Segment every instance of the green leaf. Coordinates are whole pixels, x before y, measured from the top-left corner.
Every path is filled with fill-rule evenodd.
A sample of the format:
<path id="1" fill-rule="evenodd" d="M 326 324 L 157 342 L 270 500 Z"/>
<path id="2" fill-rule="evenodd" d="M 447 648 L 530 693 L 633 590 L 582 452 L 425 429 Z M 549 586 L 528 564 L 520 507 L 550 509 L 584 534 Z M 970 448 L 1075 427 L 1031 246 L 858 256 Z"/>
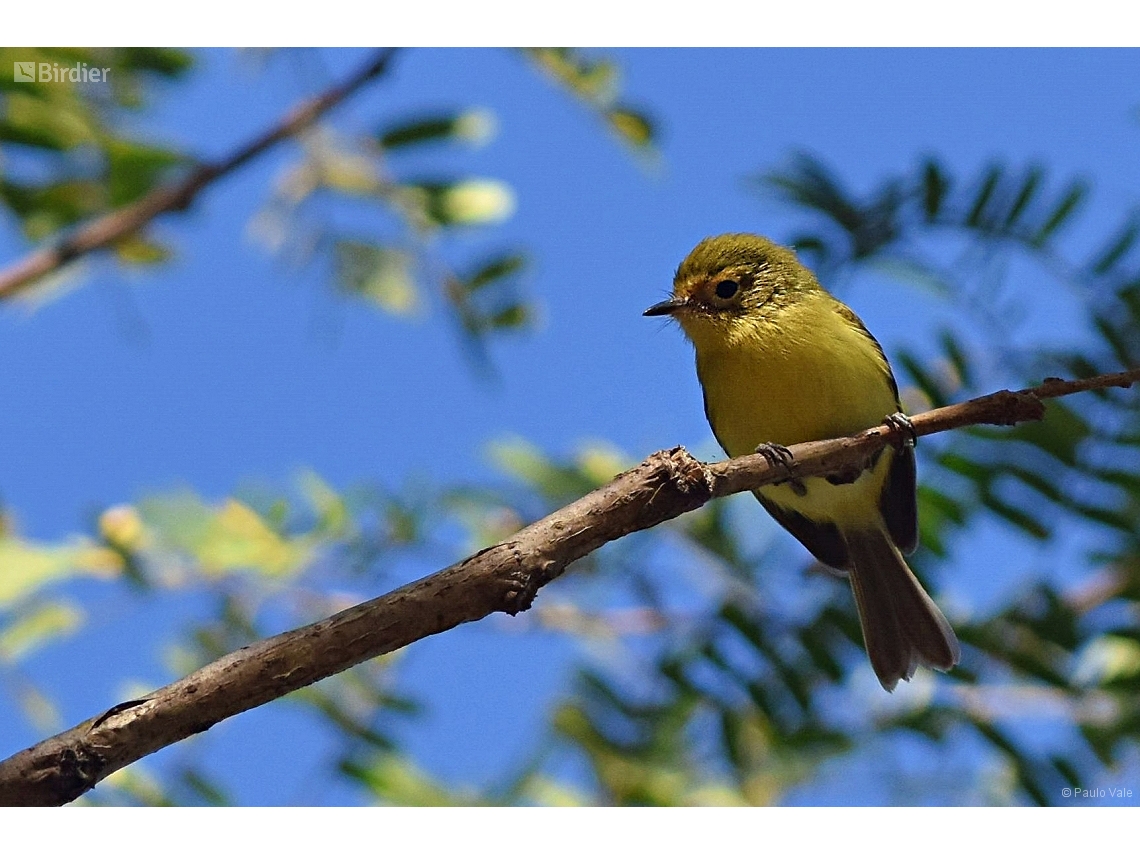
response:
<path id="1" fill-rule="evenodd" d="M 1033 538 L 1041 540 L 1048 539 L 1051 533 L 1040 521 L 1028 512 L 1013 506 L 992 494 L 988 493 L 982 496 L 982 504 L 997 515 Z"/>
<path id="2" fill-rule="evenodd" d="M 1069 505 L 1078 513 L 1088 519 L 1118 530 L 1126 535 L 1133 535 L 1137 530 L 1138 522 L 1135 509 L 1130 512 L 1119 511 L 1082 502 L 1070 502 Z"/>
<path id="3" fill-rule="evenodd" d="M 920 484 L 918 488 L 918 496 L 920 540 L 932 553 L 940 557 L 945 555 L 947 551 L 945 533 L 951 526 L 960 527 L 965 524 L 967 513 L 961 502 L 942 492 L 930 487 Z"/>
<path id="4" fill-rule="evenodd" d="M 931 402 L 934 408 L 946 406 L 948 402 L 942 383 L 933 376 L 918 360 L 910 351 L 903 351 L 898 356 L 898 360 L 914 383 Z"/>
<path id="5" fill-rule="evenodd" d="M 340 765 L 341 771 L 364 786 L 378 799 L 387 804 L 402 806 L 444 807 L 475 803 L 469 794 L 451 792 L 424 772 L 409 759 L 386 752 L 376 752 L 370 762 L 363 763 L 352 760 L 343 760 Z"/>
<path id="6" fill-rule="evenodd" d="M 1083 181 L 1074 181 L 1052 212 L 1045 220 L 1031 239 L 1031 245 L 1041 248 L 1062 226 L 1068 222 L 1088 195 L 1088 187 Z"/>
<path id="7" fill-rule="evenodd" d="M 637 148 L 646 148 L 653 144 L 656 134 L 654 123 L 644 113 L 626 108 L 612 108 L 605 111 L 605 116 L 611 126 L 624 141 Z"/>
<path id="8" fill-rule="evenodd" d="M 490 326 L 495 329 L 519 329 L 528 325 L 531 319 L 528 307 L 522 303 L 515 303 L 493 313 L 490 317 Z"/>
<path id="9" fill-rule="evenodd" d="M 467 112 L 425 115 L 395 124 L 380 132 L 378 136 L 381 145 L 388 150 L 392 150 L 432 143 L 463 141 L 475 144 L 481 144 L 489 140 L 494 134 L 495 124 L 493 115 L 486 110 L 471 110 Z"/>
<path id="10" fill-rule="evenodd" d="M 172 254 L 169 248 L 140 235 L 134 234 L 121 239 L 114 244 L 114 251 L 117 258 L 124 263 L 145 265 L 161 263 L 169 259 Z"/>
<path id="11" fill-rule="evenodd" d="M 117 59 L 120 65 L 126 69 L 152 72 L 168 78 L 176 78 L 188 72 L 194 66 L 194 58 L 189 52 L 180 49 L 139 47 L 116 48 Z"/>
<path id="12" fill-rule="evenodd" d="M 928 509 L 939 516 L 958 525 L 964 524 L 967 516 L 962 503 L 946 494 L 933 488 L 920 485 L 918 489 L 918 499 L 924 512 Z"/>
<path id="13" fill-rule="evenodd" d="M 1038 167 L 1033 167 L 1029 171 L 1007 213 L 1004 224 L 1005 230 L 1010 230 L 1015 224 L 1026 208 L 1040 186 L 1044 176 L 1043 170 Z"/>
<path id="14" fill-rule="evenodd" d="M 805 255 L 813 255 L 816 259 L 815 267 L 826 264 L 831 253 L 826 241 L 816 235 L 801 234 L 794 237 L 787 242 L 801 257 Z"/>
<path id="15" fill-rule="evenodd" d="M 1128 330 L 1120 331 L 1104 317 L 1094 317 L 1093 322 L 1101 336 L 1109 346 L 1114 356 L 1121 366 L 1131 366 L 1134 362 L 1132 351 L 1134 344 Z"/>
<path id="16" fill-rule="evenodd" d="M 1119 289 L 1116 296 L 1126 308 L 1128 316 L 1128 321 L 1134 326 L 1140 326 L 1140 282 L 1134 279 L 1133 282 Z"/>
<path id="17" fill-rule="evenodd" d="M 953 296 L 952 286 L 942 277 L 923 262 L 900 254 L 875 254 L 886 245 L 882 243 L 875 243 L 864 248 L 869 258 L 869 267 L 908 285 L 916 287 L 942 297 Z"/>
<path id="18" fill-rule="evenodd" d="M 45 603 L 21 610 L 16 617 L 0 630 L 0 661 L 12 663 L 19 660 L 43 645 L 75 631 L 85 616 L 80 609 L 65 602 L 58 601 Z"/>
<path id="19" fill-rule="evenodd" d="M 1137 222 L 1136 216 L 1132 214 L 1124 226 L 1108 243 L 1098 256 L 1091 262 L 1090 267 L 1094 275 L 1101 276 L 1109 272 L 1132 247 L 1140 233 L 1140 226 Z"/>
<path id="20" fill-rule="evenodd" d="M 1058 799 L 1050 799 L 1042 785 L 1038 781 L 1033 765 L 1026 754 L 1008 737 L 995 726 L 975 715 L 969 715 L 968 719 L 980 735 L 996 747 L 1011 760 L 1017 772 L 1018 782 L 1036 804 L 1043 806 L 1051 804 Z"/>
<path id="21" fill-rule="evenodd" d="M 608 106 L 616 96 L 618 83 L 616 65 L 606 60 L 594 60 L 587 57 L 582 51 L 571 48 L 530 48 L 524 49 L 529 58 L 579 98 L 595 106 Z"/>
<path id="22" fill-rule="evenodd" d="M 1091 467 L 1089 471 L 1093 476 L 1104 482 L 1115 485 L 1135 495 L 1140 496 L 1140 474 L 1133 470 L 1098 467 Z"/>
<path id="23" fill-rule="evenodd" d="M 139 505 L 139 515 L 162 549 L 183 553 L 193 559 L 205 575 L 216 577 L 239 571 L 255 571 L 270 577 L 287 577 L 300 573 L 314 557 L 319 540 L 314 536 L 285 536 L 274 530 L 267 520 L 245 503 L 231 498 L 215 507 L 207 504 L 190 492 L 149 499 Z"/>
<path id="24" fill-rule="evenodd" d="M 1042 421 L 1025 422 L 1008 429 L 997 430 L 987 434 L 999 439 L 1024 442 L 1034 445 L 1068 466 L 1076 466 L 1078 461 L 1078 450 L 1083 442 L 1091 436 L 1092 430 L 1087 421 L 1069 405 L 1057 400 L 1045 401 L 1045 417 Z"/>
<path id="25" fill-rule="evenodd" d="M 136 200 L 154 188 L 173 166 L 184 162 L 184 157 L 173 151 L 120 139 L 111 139 L 105 147 L 108 169 L 107 183 L 110 206 L 120 207 Z"/>
<path id="26" fill-rule="evenodd" d="M 486 262 L 476 270 L 463 279 L 467 292 L 475 292 L 490 284 L 506 278 L 521 271 L 526 265 L 527 261 L 526 256 L 520 253 L 512 252 L 497 256 Z"/>
<path id="27" fill-rule="evenodd" d="M 949 451 L 938 456 L 937 460 L 940 465 L 950 471 L 959 474 L 984 487 L 989 485 L 994 480 L 996 473 L 993 467 L 987 463 L 980 462 L 955 451 Z"/>
<path id="28" fill-rule="evenodd" d="M 502 221 L 510 217 L 515 207 L 515 199 L 512 189 L 503 182 L 486 179 L 465 179 L 457 182 L 418 182 L 406 185 L 406 188 L 419 196 L 424 213 L 430 222 L 441 226 L 470 225 L 483 225 Z"/>
<path id="29" fill-rule="evenodd" d="M 205 805 L 217 807 L 233 805 L 233 802 L 224 789 L 219 786 L 199 771 L 192 769 L 184 769 L 180 774 L 181 783 L 200 799 Z"/>
<path id="30" fill-rule="evenodd" d="M 309 470 L 302 473 L 299 479 L 299 486 L 308 503 L 317 514 L 317 523 L 316 530 L 326 537 L 346 537 L 352 529 L 352 520 L 348 506 L 343 496 L 339 494 L 323 479 L 315 472 Z"/>
<path id="31" fill-rule="evenodd" d="M 563 502 L 577 498 L 609 480 L 608 473 L 603 471 L 594 453 L 587 449 L 573 465 L 559 465 L 532 443 L 517 437 L 500 440 L 490 444 L 489 453 L 495 464 L 502 470 L 514 476 L 537 491 L 540 495 L 552 502 Z"/>
<path id="32" fill-rule="evenodd" d="M 1014 464 L 1003 464 L 998 467 L 1001 473 L 1010 475 L 1051 501 L 1058 504 L 1064 504 L 1066 500 L 1066 494 L 1058 484 L 1036 471 Z"/>
<path id="33" fill-rule="evenodd" d="M 774 190 L 790 202 L 816 211 L 831 219 L 845 231 L 854 235 L 864 221 L 859 206 L 849 195 L 836 178 L 819 159 L 803 152 L 797 152 L 793 156 L 789 166 L 781 170 L 769 173 L 759 178 L 759 183 Z"/>
<path id="34" fill-rule="evenodd" d="M 57 151 L 70 150 L 82 144 L 95 144 L 97 140 L 97 130 L 93 119 L 78 102 L 62 102 L 58 99 L 40 98 L 23 91 L 11 92 L 5 97 L 3 118 L 0 122 L 0 139 L 15 143 Z M 12 66 L 2 69 L 3 74 L 12 74 Z"/>
<path id="35" fill-rule="evenodd" d="M 938 162 L 932 159 L 927 159 L 922 166 L 922 187 L 923 209 L 927 222 L 935 222 L 941 213 L 950 185 L 949 179 Z"/>
<path id="36" fill-rule="evenodd" d="M 995 165 L 988 168 L 984 174 L 974 201 L 965 220 L 965 225 L 970 228 L 981 229 L 988 229 L 991 225 L 989 213 L 989 208 L 1003 174 L 1003 169 L 999 166 Z"/>
<path id="37" fill-rule="evenodd" d="M 811 626 L 799 632 L 797 636 L 800 643 L 808 654 L 814 666 L 825 674 L 833 681 L 838 682 L 842 677 L 844 672 L 843 668 L 832 651 L 823 641 L 817 627 Z"/>
<path id="38" fill-rule="evenodd" d="M 338 287 L 344 292 L 367 299 L 386 311 L 398 315 L 408 315 L 418 306 L 418 293 L 412 274 L 413 259 L 407 252 L 352 239 L 342 239 L 335 242 L 333 249 L 334 273 Z"/>
<path id="39" fill-rule="evenodd" d="M 741 773 L 747 768 L 746 755 L 742 748 L 744 729 L 741 721 L 741 717 L 736 711 L 722 708 L 719 712 L 719 727 L 721 745 L 727 758 L 736 772 Z"/>
<path id="40" fill-rule="evenodd" d="M 969 388 L 973 386 L 974 376 L 971 364 L 957 338 L 951 330 L 943 330 L 938 337 L 943 350 L 958 376 L 961 385 Z"/>
<path id="41" fill-rule="evenodd" d="M 0 534 L 0 606 L 9 606 L 50 584 L 82 576 L 113 578 L 123 569 L 121 557 L 112 550 L 83 541 L 61 546 L 40 544 Z"/>
<path id="42" fill-rule="evenodd" d="M 101 183 L 90 180 L 67 180 L 36 186 L 0 180 L 0 197 L 22 220 L 23 229 L 31 240 L 41 240 L 68 226 L 72 225 L 105 207 L 105 192 Z"/>

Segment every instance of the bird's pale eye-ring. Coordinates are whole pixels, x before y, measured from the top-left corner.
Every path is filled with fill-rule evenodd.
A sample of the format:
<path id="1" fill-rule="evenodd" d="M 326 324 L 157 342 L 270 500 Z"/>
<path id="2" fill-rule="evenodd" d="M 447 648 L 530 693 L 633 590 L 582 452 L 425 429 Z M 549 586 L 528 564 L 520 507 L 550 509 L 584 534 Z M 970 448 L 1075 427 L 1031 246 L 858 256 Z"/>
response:
<path id="1" fill-rule="evenodd" d="M 730 279 L 726 279 L 718 282 L 715 286 L 715 293 L 718 298 L 725 300 L 730 299 L 736 295 L 739 289 L 739 282 Z"/>

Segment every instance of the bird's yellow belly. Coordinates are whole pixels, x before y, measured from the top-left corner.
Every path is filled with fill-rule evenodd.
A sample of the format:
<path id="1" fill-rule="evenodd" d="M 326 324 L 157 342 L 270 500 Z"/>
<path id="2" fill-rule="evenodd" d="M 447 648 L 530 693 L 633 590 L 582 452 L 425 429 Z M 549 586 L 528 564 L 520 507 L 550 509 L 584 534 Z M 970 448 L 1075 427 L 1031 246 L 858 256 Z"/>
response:
<path id="1" fill-rule="evenodd" d="M 705 393 L 706 411 L 716 437 L 731 457 L 752 453 L 758 445 L 769 442 L 784 445 L 848 435 L 879 423 L 897 407 L 886 364 L 865 346 L 853 347 L 846 328 L 838 327 L 827 340 L 797 347 L 794 341 L 777 340 L 775 347 L 724 347 L 698 356 L 698 371 Z M 764 497 L 813 519 L 876 520 L 879 514 L 878 501 L 892 454 L 888 450 L 871 469 L 849 484 L 833 484 L 821 478 L 810 478 L 797 485 L 784 484 L 761 488 Z"/>

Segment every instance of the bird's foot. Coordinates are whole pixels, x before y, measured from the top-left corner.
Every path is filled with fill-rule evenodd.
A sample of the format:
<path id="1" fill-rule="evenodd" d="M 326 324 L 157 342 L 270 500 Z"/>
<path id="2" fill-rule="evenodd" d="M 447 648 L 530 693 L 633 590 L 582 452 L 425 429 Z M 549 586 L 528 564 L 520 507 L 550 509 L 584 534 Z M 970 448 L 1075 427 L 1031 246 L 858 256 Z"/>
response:
<path id="1" fill-rule="evenodd" d="M 917 433 L 911 419 L 902 412 L 898 412 L 887 416 L 882 423 L 892 432 L 894 444 L 900 447 L 908 446 L 913 448 L 917 442 Z"/>
<path id="2" fill-rule="evenodd" d="M 755 453 L 762 455 L 772 468 L 782 470 L 787 477 L 773 483 L 789 485 L 797 495 L 802 496 L 806 494 L 806 487 L 801 480 L 792 476 L 792 470 L 791 466 L 794 461 L 794 456 L 788 448 L 780 444 L 768 442 L 762 444 L 755 449 Z"/>
<path id="3" fill-rule="evenodd" d="M 785 473 L 791 475 L 791 464 L 794 459 L 792 452 L 785 446 L 769 442 L 760 445 L 755 449 L 755 453 L 760 454 L 774 468 L 783 469 Z"/>

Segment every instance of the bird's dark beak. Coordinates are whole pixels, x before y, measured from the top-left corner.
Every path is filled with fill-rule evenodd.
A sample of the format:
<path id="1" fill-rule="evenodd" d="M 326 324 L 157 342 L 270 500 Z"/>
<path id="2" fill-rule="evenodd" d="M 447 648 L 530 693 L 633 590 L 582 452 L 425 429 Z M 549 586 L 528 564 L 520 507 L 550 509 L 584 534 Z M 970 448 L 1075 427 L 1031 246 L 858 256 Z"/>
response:
<path id="1" fill-rule="evenodd" d="M 686 305 L 685 301 L 674 297 L 652 305 L 643 312 L 643 316 L 652 316 L 671 315 Z"/>

